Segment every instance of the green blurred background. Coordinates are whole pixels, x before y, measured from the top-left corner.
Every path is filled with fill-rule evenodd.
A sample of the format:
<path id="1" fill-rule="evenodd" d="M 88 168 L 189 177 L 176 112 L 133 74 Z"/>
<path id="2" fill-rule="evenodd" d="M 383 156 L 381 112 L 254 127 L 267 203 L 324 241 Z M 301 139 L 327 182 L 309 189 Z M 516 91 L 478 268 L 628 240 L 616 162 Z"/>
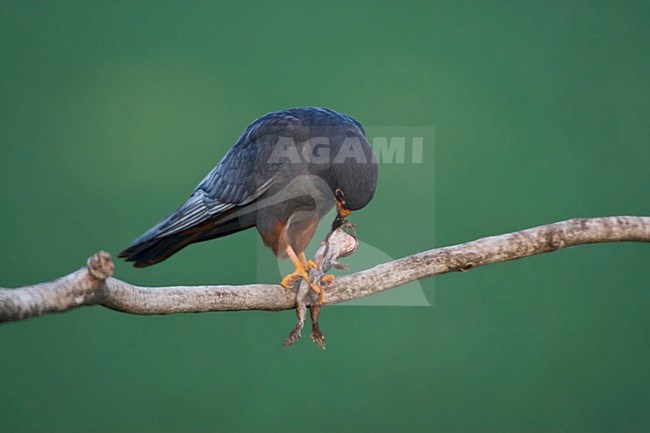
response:
<path id="1" fill-rule="evenodd" d="M 0 287 L 14 287 L 48 280 L 73 271 L 100 248 L 115 254 L 180 203 L 255 117 L 277 109 L 308 105 L 333 107 L 375 127 L 420 125 L 435 127 L 435 140 L 426 140 L 423 165 L 382 165 L 376 199 L 354 218 L 365 242 L 393 257 L 575 217 L 649 214 L 650 152 L 650 7 L 647 2 L 323 2 L 221 3 L 204 1 L 0 2 L 0 226 L 1 240 Z M 95 307 L 0 326 L 0 431 L 9 432 L 457 431 L 462 432 L 650 431 L 650 292 L 649 245 L 631 244 L 590 245 L 436 278 L 420 283 L 433 307 L 371 307 L 325 308 L 321 317 L 329 348 L 323 353 L 306 338 L 286 352 L 280 344 L 295 322 L 294 312 L 245 312 L 139 317 Z M 243 284 L 257 281 L 257 233 L 251 231 L 191 247 L 160 265 L 140 271 L 118 262 L 115 276 L 142 285 L 221 283 Z M 271 282 L 278 272 L 267 262 Z"/>

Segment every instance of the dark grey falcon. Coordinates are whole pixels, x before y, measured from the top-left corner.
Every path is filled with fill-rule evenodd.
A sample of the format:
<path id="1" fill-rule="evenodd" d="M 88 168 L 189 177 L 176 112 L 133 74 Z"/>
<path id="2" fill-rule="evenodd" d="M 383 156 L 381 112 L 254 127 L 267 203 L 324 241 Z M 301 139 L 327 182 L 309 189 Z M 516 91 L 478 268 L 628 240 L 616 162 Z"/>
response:
<path id="1" fill-rule="evenodd" d="M 145 267 L 161 262 L 188 245 L 232 234 L 255 226 L 267 247 L 280 259 L 290 258 L 296 270 L 281 281 L 286 288 L 297 277 L 308 279 L 309 262 L 305 258 L 304 252 L 323 216 L 336 205 L 338 213 L 335 225 L 340 225 L 351 212 L 365 207 L 374 196 L 378 174 L 377 161 L 367 140 L 363 126 L 351 117 L 326 108 L 304 107 L 268 113 L 251 123 L 214 169 L 200 182 L 188 200 L 175 211 L 137 239 L 118 255 L 138 267 Z"/>

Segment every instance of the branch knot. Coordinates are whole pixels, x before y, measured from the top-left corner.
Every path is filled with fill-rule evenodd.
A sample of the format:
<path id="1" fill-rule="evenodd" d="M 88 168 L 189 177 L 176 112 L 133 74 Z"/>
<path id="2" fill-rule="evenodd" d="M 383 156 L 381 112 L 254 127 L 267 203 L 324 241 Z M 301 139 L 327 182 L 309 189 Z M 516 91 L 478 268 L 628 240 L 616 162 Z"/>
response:
<path id="1" fill-rule="evenodd" d="M 87 268 L 91 276 L 98 281 L 102 282 L 113 275 L 114 268 L 114 264 L 112 260 L 111 255 L 105 251 L 100 251 L 94 255 L 87 260 Z"/>

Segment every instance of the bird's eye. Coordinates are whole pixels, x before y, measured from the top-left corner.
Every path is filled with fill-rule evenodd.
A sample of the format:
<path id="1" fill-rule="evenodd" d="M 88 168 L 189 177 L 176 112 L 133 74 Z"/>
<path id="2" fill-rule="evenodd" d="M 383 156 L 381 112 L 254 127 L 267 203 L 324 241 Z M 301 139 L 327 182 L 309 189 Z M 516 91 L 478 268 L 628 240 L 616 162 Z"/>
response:
<path id="1" fill-rule="evenodd" d="M 335 191 L 335 195 L 337 200 L 343 202 L 344 198 L 344 196 L 343 191 L 339 188 L 338 187 Z"/>

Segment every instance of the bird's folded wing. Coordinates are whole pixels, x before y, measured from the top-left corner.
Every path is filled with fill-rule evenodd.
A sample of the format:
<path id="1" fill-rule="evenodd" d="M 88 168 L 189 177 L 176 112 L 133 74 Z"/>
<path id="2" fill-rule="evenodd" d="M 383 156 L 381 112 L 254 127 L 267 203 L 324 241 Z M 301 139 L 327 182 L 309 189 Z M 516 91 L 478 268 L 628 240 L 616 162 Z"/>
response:
<path id="1" fill-rule="evenodd" d="M 258 125 L 254 124 L 248 128 L 215 168 L 200 182 L 189 199 L 174 212 L 161 221 L 154 227 L 134 241 L 134 245 L 176 234 L 201 224 L 209 220 L 216 220 L 252 202 L 266 192 L 276 179 L 277 174 L 267 162 L 278 140 L 279 125 L 262 123 Z"/>
<path id="2" fill-rule="evenodd" d="M 201 224 L 210 219 L 217 218 L 221 215 L 225 215 L 229 211 L 237 207 L 244 206 L 253 201 L 266 191 L 271 185 L 275 179 L 271 178 L 250 194 L 246 194 L 243 198 L 243 200 L 236 203 L 232 202 L 223 203 L 210 197 L 204 190 L 198 188 L 188 200 L 174 212 L 168 216 L 134 242 L 134 244 L 145 242 L 154 238 L 159 238 L 169 236 L 181 232 L 190 228 Z"/>

